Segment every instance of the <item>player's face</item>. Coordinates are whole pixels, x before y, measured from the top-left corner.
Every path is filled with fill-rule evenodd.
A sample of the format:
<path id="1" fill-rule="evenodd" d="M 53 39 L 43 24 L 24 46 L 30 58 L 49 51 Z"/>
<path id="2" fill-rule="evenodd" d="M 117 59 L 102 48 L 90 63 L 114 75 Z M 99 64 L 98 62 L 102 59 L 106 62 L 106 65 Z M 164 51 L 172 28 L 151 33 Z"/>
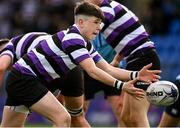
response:
<path id="1" fill-rule="evenodd" d="M 93 16 L 94 17 L 90 17 L 84 21 L 84 23 L 82 31 L 83 36 L 89 40 L 92 40 L 97 36 L 101 29 L 100 27 L 101 21 L 101 19 L 97 18 Z"/>

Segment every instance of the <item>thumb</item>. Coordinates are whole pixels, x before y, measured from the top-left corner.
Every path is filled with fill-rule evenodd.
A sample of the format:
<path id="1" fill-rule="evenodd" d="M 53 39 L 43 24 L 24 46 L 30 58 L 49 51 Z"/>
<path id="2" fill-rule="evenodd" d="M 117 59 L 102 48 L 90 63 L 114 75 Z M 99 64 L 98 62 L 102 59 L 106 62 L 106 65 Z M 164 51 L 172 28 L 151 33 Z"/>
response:
<path id="1" fill-rule="evenodd" d="M 137 82 L 138 79 L 136 79 L 138 78 L 134 79 L 128 82 L 131 84 L 135 84 L 133 83 Z"/>

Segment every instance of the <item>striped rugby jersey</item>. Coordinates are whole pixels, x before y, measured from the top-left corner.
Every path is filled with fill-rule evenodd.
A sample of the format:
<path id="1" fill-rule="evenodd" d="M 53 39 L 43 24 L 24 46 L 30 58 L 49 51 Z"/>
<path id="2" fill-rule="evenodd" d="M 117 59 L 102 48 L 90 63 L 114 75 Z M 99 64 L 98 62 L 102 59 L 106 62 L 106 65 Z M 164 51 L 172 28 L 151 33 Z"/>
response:
<path id="1" fill-rule="evenodd" d="M 0 52 L 0 56 L 5 54 L 10 56 L 11 57 L 13 61 L 12 63 L 14 63 L 21 57 L 33 48 L 41 41 L 45 39 L 50 37 L 51 35 L 48 34 L 43 32 L 29 32 L 31 33 L 24 34 L 11 38 L 11 39 L 4 47 Z"/>
<path id="2" fill-rule="evenodd" d="M 113 47 L 116 52 L 126 57 L 138 50 L 141 49 L 155 48 L 154 47 L 154 43 L 150 41 L 149 36 L 144 27 L 139 21 L 135 14 L 128 9 L 126 7 L 115 1 L 108 0 L 104 0 L 102 4 L 101 5 L 101 9 L 103 12 L 105 16 L 105 19 L 103 23 L 102 24 L 102 32 L 104 35 L 108 43 Z"/>
<path id="3" fill-rule="evenodd" d="M 28 74 L 31 75 L 36 76 L 43 81 L 45 81 L 49 82 L 64 75 L 72 69 L 76 67 L 80 62 L 88 58 L 92 58 L 96 64 L 101 58 L 102 60 L 102 58 L 97 51 L 93 48 L 92 44 L 84 39 L 81 35 L 76 25 L 71 26 L 64 34 L 64 31 L 61 31 L 40 42 L 35 48 L 31 50 L 20 59 L 13 65 L 14 68 L 24 74 Z"/>

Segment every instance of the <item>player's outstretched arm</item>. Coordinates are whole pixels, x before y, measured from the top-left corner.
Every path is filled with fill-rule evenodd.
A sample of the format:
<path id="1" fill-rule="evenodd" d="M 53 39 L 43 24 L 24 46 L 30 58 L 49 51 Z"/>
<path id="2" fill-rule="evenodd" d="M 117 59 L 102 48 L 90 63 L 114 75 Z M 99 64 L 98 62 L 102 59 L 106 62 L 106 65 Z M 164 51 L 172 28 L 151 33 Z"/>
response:
<path id="1" fill-rule="evenodd" d="M 114 83 L 116 79 L 104 71 L 97 67 L 96 66 L 94 62 L 91 58 L 87 58 L 89 59 L 86 59 L 81 62 L 80 61 L 80 65 L 88 74 L 88 75 L 95 79 L 104 83 L 108 85 L 109 85 L 113 86 L 113 82 Z"/>
<path id="2" fill-rule="evenodd" d="M 97 80 L 101 81 L 101 82 L 114 87 L 118 89 L 120 91 L 124 90 L 125 91 L 130 94 L 136 97 L 137 98 L 142 98 L 144 95 L 144 91 L 141 89 L 135 88 L 133 85 L 136 80 L 134 80 L 127 82 L 124 83 L 124 82 L 118 80 L 110 75 L 104 71 L 97 67 L 96 66 L 93 60 L 89 58 L 90 59 L 85 59 L 84 61 L 80 62 L 81 67 L 93 78 Z"/>
<path id="3" fill-rule="evenodd" d="M 10 64 L 11 66 L 12 59 L 9 55 L 4 55 L 0 56 L 0 81 L 2 81 L 5 71 L 9 68 Z"/>
<path id="4" fill-rule="evenodd" d="M 162 72 L 159 70 L 148 70 L 151 68 L 152 64 L 149 64 L 145 66 L 139 71 L 132 71 L 118 68 L 113 66 L 109 64 L 104 60 L 105 61 L 99 61 L 99 62 L 95 64 L 104 71 L 111 75 L 117 79 L 125 81 L 132 80 L 137 78 L 139 80 L 150 83 L 153 82 L 154 82 L 160 79 L 160 78 L 159 74 Z"/>

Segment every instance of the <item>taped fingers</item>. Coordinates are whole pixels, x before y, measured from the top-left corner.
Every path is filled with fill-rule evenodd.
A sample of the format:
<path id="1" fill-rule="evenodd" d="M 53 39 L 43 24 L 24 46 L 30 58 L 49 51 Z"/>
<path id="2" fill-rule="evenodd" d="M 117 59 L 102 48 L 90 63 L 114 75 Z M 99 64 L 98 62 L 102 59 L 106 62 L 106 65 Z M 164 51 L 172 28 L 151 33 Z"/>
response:
<path id="1" fill-rule="evenodd" d="M 135 98 L 139 100 L 145 97 L 145 92 L 141 89 L 135 89 L 133 94 Z"/>

